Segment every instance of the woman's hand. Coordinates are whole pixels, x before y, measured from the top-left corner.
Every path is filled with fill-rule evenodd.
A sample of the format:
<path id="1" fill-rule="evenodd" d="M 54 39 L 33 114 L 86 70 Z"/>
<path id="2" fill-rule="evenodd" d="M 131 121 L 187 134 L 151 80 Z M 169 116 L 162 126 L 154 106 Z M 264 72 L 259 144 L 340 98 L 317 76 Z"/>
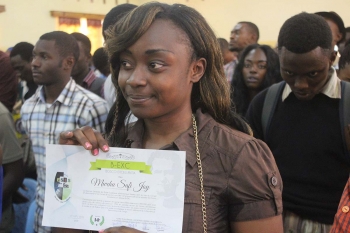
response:
<path id="1" fill-rule="evenodd" d="M 121 227 L 115 227 L 109 228 L 103 231 L 99 231 L 99 233 L 146 233 L 142 231 L 141 231 L 131 228 L 123 226 Z"/>
<path id="2" fill-rule="evenodd" d="M 89 126 L 84 126 L 84 127 L 70 131 L 65 131 L 60 133 L 59 144 L 66 145 L 82 145 L 85 149 L 90 150 L 93 155 L 98 155 L 100 149 L 105 152 L 109 151 L 109 147 L 107 141 L 105 140 L 100 132 L 98 132 Z"/>

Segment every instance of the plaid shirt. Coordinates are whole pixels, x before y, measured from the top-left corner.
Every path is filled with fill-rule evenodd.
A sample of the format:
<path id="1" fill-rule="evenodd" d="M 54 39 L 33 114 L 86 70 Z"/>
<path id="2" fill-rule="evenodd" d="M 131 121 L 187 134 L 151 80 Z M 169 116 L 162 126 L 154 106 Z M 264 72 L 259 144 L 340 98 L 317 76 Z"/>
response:
<path id="1" fill-rule="evenodd" d="M 346 184 L 344 191 L 339 204 L 338 210 L 335 216 L 333 226 L 330 232 L 331 233 L 343 233 L 350 232 L 350 177 Z"/>
<path id="2" fill-rule="evenodd" d="M 45 159 L 45 144 L 57 144 L 59 140 L 59 136 L 62 131 L 71 130 L 84 126 L 90 126 L 100 132 L 104 132 L 104 127 L 108 112 L 108 107 L 106 101 L 94 94 L 77 85 L 72 78 L 67 84 L 56 100 L 51 104 L 46 103 L 42 86 L 38 88 L 35 94 L 23 104 L 21 111 L 22 123 L 25 130 L 31 139 L 35 156 L 37 171 L 37 178 L 38 184 L 36 197 L 38 208 L 36 212 L 36 217 L 35 232 L 50 232 L 49 228 L 41 226 L 44 201 L 46 169 Z"/>

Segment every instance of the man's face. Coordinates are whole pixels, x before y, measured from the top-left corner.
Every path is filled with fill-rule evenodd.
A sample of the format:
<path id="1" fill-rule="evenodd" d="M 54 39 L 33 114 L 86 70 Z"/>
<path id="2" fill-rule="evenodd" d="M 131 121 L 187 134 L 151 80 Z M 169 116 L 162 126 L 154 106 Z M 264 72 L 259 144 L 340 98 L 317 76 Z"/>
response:
<path id="1" fill-rule="evenodd" d="M 45 85 L 47 86 L 54 85 L 61 82 L 61 75 L 64 69 L 62 66 L 64 59 L 60 55 L 58 50 L 55 45 L 55 41 L 39 40 L 36 44 L 33 50 L 33 58 L 31 63 L 34 82 L 38 85 Z"/>
<path id="2" fill-rule="evenodd" d="M 18 54 L 18 55 L 11 57 L 11 64 L 16 73 L 17 78 L 18 78 L 27 82 L 33 82 L 33 79 L 31 67 L 31 61 L 29 61 L 29 62 L 25 60 Z"/>
<path id="3" fill-rule="evenodd" d="M 291 52 L 284 47 L 280 50 L 279 58 L 280 56 L 281 73 L 282 77 L 290 87 L 295 95 L 299 100 L 309 100 L 313 99 L 316 94 L 320 93 L 320 92 L 327 82 L 330 76 L 328 75 L 331 65 L 335 58 L 335 54 L 325 51 L 318 47 L 311 51 L 303 54 L 298 54 Z"/>
<path id="4" fill-rule="evenodd" d="M 77 41 L 79 48 L 79 57 L 74 67 L 73 68 L 72 72 L 72 76 L 76 76 L 79 75 L 89 69 L 89 64 L 91 56 L 88 55 L 86 49 L 85 51 L 84 46 L 81 41 Z"/>
<path id="5" fill-rule="evenodd" d="M 230 46 L 230 50 L 235 51 L 241 51 L 246 47 L 251 44 L 253 44 L 255 43 L 254 36 L 251 32 L 246 24 L 242 23 L 238 23 L 232 30 L 231 32 L 229 46 Z"/>

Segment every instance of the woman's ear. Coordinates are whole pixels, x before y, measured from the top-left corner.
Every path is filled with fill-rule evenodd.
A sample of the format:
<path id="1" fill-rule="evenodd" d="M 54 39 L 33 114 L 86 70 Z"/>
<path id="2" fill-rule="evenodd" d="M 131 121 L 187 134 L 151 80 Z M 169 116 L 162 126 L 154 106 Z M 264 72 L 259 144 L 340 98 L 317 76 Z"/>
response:
<path id="1" fill-rule="evenodd" d="M 201 79 L 204 74 L 206 69 L 207 63 L 205 58 L 200 58 L 199 60 L 193 61 L 191 69 L 191 80 L 189 80 L 193 83 L 196 83 Z"/>

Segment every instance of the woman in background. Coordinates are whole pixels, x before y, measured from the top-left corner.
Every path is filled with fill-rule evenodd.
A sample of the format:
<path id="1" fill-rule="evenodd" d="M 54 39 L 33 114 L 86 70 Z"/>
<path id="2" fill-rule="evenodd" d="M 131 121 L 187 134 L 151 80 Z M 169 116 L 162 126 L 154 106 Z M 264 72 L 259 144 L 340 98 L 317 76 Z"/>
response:
<path id="1" fill-rule="evenodd" d="M 231 86 L 233 102 L 235 103 L 237 112 L 244 116 L 252 99 L 261 91 L 275 83 L 282 81 L 282 78 L 280 74 L 280 68 L 278 55 L 276 53 L 272 48 L 266 45 L 253 44 L 246 47 L 241 56 L 235 70 L 233 80 Z"/>

